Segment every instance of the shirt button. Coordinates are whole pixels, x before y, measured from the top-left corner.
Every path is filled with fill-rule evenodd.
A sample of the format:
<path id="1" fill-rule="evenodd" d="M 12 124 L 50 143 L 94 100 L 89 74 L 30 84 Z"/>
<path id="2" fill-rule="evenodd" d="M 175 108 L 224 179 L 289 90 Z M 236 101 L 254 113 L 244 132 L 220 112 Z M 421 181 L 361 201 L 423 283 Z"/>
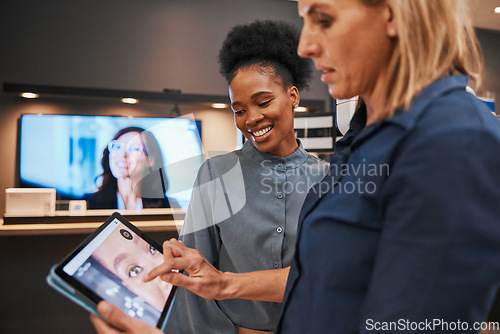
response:
<path id="1" fill-rule="evenodd" d="M 277 165 L 279 168 L 283 167 L 283 163 L 282 162 L 278 162 Z"/>
<path id="2" fill-rule="evenodd" d="M 274 267 L 277 268 L 279 267 L 279 263 L 278 262 L 274 262 Z"/>
<path id="3" fill-rule="evenodd" d="M 282 199 L 284 197 L 283 193 L 279 192 L 278 194 L 277 192 L 277 197 L 278 199 Z"/>
<path id="4" fill-rule="evenodd" d="M 283 231 L 282 227 L 277 227 L 276 231 L 278 232 L 276 233 L 281 233 Z"/>

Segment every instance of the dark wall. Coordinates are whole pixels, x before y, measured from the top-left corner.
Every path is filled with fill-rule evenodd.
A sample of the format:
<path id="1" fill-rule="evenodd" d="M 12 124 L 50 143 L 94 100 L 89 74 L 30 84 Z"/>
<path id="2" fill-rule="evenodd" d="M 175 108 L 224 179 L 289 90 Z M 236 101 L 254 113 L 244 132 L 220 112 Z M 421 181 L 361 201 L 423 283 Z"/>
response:
<path id="1" fill-rule="evenodd" d="M 95 332 L 89 320 L 89 313 L 58 293 L 46 284 L 45 279 L 51 267 L 59 261 L 85 239 L 87 235 L 77 234 L 73 235 L 19 236 L 0 236 L 0 263 L 2 268 L 0 278 L 0 293 L 1 297 L 0 310 L 0 333 L 5 334 L 53 334 L 57 333 L 86 334 Z M 160 244 L 167 240 L 178 235 L 174 232 L 150 232 L 147 234 Z"/>
<path id="2" fill-rule="evenodd" d="M 251 22 L 257 19 L 285 19 L 300 28 L 296 2 L 286 0 L 96 0 L 74 1 L 52 0 L 17 0 L 13 1 L 0 1 L 0 85 L 4 82 L 132 90 L 140 90 L 161 92 L 164 88 L 179 89 L 186 93 L 227 95 L 227 85 L 218 72 L 217 55 L 221 44 L 230 28 L 237 24 Z M 0 214 L 4 213 L 5 198 L 3 189 L 15 186 L 15 172 L 17 120 L 21 111 L 12 111 L 10 103 L 15 103 L 14 97 L 0 93 L 0 154 L 3 162 L 0 166 Z M 319 74 L 315 78 L 309 90 L 302 93 L 302 97 L 329 100 L 327 89 L 319 80 Z M 172 109 L 170 105 L 165 107 L 166 112 Z M 155 114 L 140 116 L 159 116 Z"/>
<path id="3" fill-rule="evenodd" d="M 42 1 L 30 0 L 0 1 L 0 44 L 2 48 L 0 55 L 0 81 L 55 85 L 82 86 L 105 88 L 161 91 L 165 88 L 176 88 L 188 93 L 227 94 L 227 86 L 218 72 L 217 55 L 220 46 L 228 30 L 236 24 L 251 22 L 257 19 L 285 19 L 298 27 L 302 24 L 297 16 L 297 3 L 285 0 L 189 0 L 185 1 L 165 0 L 94 0 L 76 1 L 48 0 Z M 309 93 L 323 98 L 326 90 L 318 80 Z"/>

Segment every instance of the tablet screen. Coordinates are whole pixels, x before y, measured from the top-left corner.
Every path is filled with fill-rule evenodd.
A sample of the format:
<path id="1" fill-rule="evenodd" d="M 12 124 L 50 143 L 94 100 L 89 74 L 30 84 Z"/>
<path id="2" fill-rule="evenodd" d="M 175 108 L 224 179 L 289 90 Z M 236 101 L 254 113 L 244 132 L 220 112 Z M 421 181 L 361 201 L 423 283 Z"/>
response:
<path id="1" fill-rule="evenodd" d="M 101 298 L 108 301 L 120 308 L 130 316 L 140 319 L 153 326 L 158 326 L 159 322 L 165 316 L 167 302 L 170 302 L 172 292 L 172 285 L 162 281 L 158 278 L 145 284 L 141 279 L 153 268 L 163 263 L 163 255 L 152 240 L 147 241 L 136 233 L 132 226 L 127 226 L 115 217 L 95 236 L 84 246 L 71 255 L 60 267 L 64 273 L 90 291 L 83 291 L 86 296 L 89 292 Z"/>

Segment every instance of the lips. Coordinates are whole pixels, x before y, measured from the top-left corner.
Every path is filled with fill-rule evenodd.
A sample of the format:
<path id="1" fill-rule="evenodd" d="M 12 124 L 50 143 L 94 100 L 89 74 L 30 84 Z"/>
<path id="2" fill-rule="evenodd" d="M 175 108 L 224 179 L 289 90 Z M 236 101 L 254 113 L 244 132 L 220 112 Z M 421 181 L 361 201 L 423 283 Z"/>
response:
<path id="1" fill-rule="evenodd" d="M 335 72 L 334 70 L 328 69 L 330 70 L 325 70 L 321 71 L 321 80 L 323 83 L 327 83 L 329 81 L 328 78 L 330 75 L 331 74 Z"/>
<path id="2" fill-rule="evenodd" d="M 328 75 L 336 71 L 333 68 L 325 67 L 317 65 L 316 68 L 317 71 L 321 72 L 321 81 L 324 82 L 327 80 Z"/>
<path id="3" fill-rule="evenodd" d="M 334 69 L 329 67 L 317 65 L 315 67 L 317 71 L 325 73 L 328 72 L 334 71 Z"/>
<path id="4" fill-rule="evenodd" d="M 268 126 L 268 127 L 255 131 L 251 131 L 252 135 L 255 137 L 260 137 L 264 135 L 270 131 L 273 127 L 272 126 Z"/>

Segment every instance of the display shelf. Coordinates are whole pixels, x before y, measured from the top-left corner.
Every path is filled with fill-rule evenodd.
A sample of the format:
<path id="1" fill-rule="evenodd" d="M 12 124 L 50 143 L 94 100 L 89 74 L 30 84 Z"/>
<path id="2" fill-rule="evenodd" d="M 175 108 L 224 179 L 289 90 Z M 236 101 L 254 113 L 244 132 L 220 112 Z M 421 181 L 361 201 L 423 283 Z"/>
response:
<path id="1" fill-rule="evenodd" d="M 98 227 L 114 212 L 118 212 L 128 219 L 132 223 L 140 229 L 146 232 L 151 231 L 179 231 L 182 225 L 185 211 L 179 209 L 144 209 L 140 211 L 132 210 L 90 210 L 77 214 L 66 211 L 56 211 L 56 215 L 46 216 L 36 216 L 4 215 L 4 220 L 0 220 L 0 236 L 13 235 L 37 235 L 60 234 L 83 234 L 90 233 Z"/>
<path id="2" fill-rule="evenodd" d="M 87 222 L 85 223 L 67 223 L 45 224 L 26 224 L 4 225 L 0 225 L 0 236 L 40 235 L 73 234 L 87 234 L 92 232 L 104 222 Z M 173 232 L 178 232 L 183 222 L 179 220 L 170 220 L 166 221 L 131 221 L 136 227 L 145 232 L 160 232 L 164 231 Z"/>
<path id="3" fill-rule="evenodd" d="M 118 212 L 131 221 L 158 221 L 183 219 L 185 211 L 181 209 L 163 208 L 153 209 L 131 210 L 118 210 L 114 209 L 110 210 L 88 210 L 80 212 L 76 212 L 57 210 L 54 214 L 36 215 L 31 214 L 27 215 L 13 214 L 4 214 L 3 219 L 3 225 L 24 224 L 44 224 L 67 223 L 84 223 L 90 221 L 104 221 L 114 212 Z"/>

